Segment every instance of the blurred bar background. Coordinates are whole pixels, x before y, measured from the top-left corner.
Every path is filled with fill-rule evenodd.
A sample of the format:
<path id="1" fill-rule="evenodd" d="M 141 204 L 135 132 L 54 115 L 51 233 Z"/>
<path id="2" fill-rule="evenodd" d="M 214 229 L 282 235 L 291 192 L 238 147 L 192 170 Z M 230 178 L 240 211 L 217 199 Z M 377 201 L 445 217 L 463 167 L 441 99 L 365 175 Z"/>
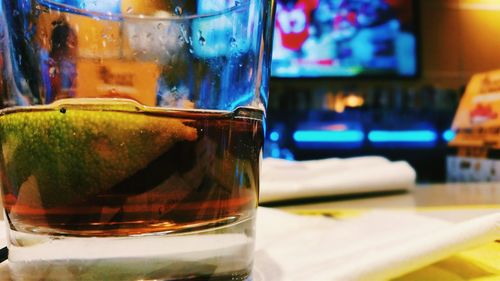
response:
<path id="1" fill-rule="evenodd" d="M 381 155 L 393 160 L 406 160 L 416 169 L 419 183 L 446 182 L 446 156 L 454 153 L 448 150 L 447 143 L 456 136 L 451 126 L 460 99 L 472 74 L 500 69 L 500 5 L 499 1 L 433 0 L 342 1 L 328 0 L 279 0 L 276 18 L 278 22 L 275 31 L 273 73 L 271 84 L 265 156 L 301 160 L 335 157 L 351 157 L 365 155 Z"/>

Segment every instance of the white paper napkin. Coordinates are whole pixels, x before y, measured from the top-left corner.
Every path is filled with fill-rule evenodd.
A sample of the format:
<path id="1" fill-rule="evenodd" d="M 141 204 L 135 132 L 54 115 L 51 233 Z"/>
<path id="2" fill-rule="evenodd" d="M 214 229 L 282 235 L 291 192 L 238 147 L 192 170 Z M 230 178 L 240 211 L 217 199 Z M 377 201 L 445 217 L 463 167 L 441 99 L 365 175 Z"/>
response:
<path id="1" fill-rule="evenodd" d="M 335 158 L 309 161 L 292 161 L 270 158 L 264 159 L 261 170 L 260 199 L 261 203 L 294 199 L 373 192 L 404 190 L 409 190 L 415 185 L 416 174 L 413 168 L 405 161 L 392 162 L 382 157 L 372 157 L 361 157 L 346 159 L 339 159 Z"/>
<path id="2" fill-rule="evenodd" d="M 397 277 L 428 265 L 469 248 L 493 241 L 500 238 L 500 213 L 495 213 L 459 223 L 455 223 L 419 215 L 409 211 L 371 211 L 359 217 L 343 220 L 334 220 L 322 217 L 300 216 L 273 209 L 259 208 L 257 224 L 257 238 L 254 271 L 254 280 L 261 281 L 330 280 L 355 281 L 364 280 L 377 281 Z M 1 232 L 0 237 L 5 238 L 5 233 Z"/>
<path id="3" fill-rule="evenodd" d="M 336 220 L 320 217 L 307 217 L 294 215 L 273 209 L 259 208 L 255 268 L 255 280 L 278 281 L 311 280 L 319 281 L 326 280 L 368 280 L 373 281 L 394 278 L 423 267 L 467 249 L 500 238 L 500 212 L 460 223 L 454 223 L 415 214 L 409 211 L 373 211 L 356 218 L 345 220 Z"/>

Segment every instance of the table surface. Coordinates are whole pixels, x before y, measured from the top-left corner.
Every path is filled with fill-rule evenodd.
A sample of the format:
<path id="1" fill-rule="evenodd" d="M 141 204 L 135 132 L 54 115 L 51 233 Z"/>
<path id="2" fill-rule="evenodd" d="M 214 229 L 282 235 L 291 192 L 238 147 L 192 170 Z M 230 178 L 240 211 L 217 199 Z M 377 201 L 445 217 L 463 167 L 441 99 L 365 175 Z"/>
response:
<path id="1" fill-rule="evenodd" d="M 325 199 L 299 202 L 283 203 L 271 205 L 282 209 L 293 209 L 298 207 L 306 209 L 326 209 L 349 208 L 420 208 L 443 207 L 472 206 L 494 206 L 500 204 L 500 182 L 496 183 L 477 183 L 437 184 L 419 185 L 409 192 L 396 192 L 381 194 L 364 195 L 364 196 L 355 195 L 340 197 L 333 197 Z"/>
<path id="2" fill-rule="evenodd" d="M 426 215 L 450 221 L 458 222 L 495 212 L 500 212 L 500 182 L 494 183 L 477 183 L 433 184 L 419 185 L 409 192 L 396 192 L 381 194 L 359 195 L 325 198 L 313 200 L 278 203 L 266 205 L 288 211 L 305 210 L 303 211 L 324 210 L 328 211 L 386 209 L 389 210 L 411 210 L 420 211 Z"/>
<path id="3" fill-rule="evenodd" d="M 439 184 L 419 185 L 413 190 L 409 192 L 334 197 L 303 201 L 288 202 L 269 205 L 268 206 L 284 210 L 296 211 L 297 210 L 347 210 L 388 209 L 395 210 L 399 209 L 412 210 L 420 210 L 432 216 L 452 221 L 461 221 L 489 213 L 500 211 L 500 182 L 496 183 L 475 183 L 453 184 Z M 0 276 L 7 276 L 7 266 L 4 264 L 0 264 Z"/>

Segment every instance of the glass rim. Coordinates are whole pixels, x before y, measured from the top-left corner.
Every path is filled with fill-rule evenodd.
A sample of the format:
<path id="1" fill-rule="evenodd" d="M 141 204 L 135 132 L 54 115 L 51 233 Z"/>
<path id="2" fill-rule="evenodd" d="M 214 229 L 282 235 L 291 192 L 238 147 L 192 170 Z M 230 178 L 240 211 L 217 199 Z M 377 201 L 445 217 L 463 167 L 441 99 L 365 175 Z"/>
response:
<path id="1" fill-rule="evenodd" d="M 58 10 L 75 14 L 85 16 L 106 20 L 140 20 L 163 21 L 181 21 L 214 17 L 227 13 L 239 10 L 245 8 L 245 6 L 249 6 L 250 0 L 243 0 L 239 1 L 240 4 L 218 11 L 200 14 L 188 15 L 184 16 L 180 15 L 166 15 L 156 16 L 140 14 L 129 14 L 106 12 L 92 11 L 67 4 L 60 3 L 52 0 L 36 0 L 36 2 L 45 7 L 58 9 Z"/>

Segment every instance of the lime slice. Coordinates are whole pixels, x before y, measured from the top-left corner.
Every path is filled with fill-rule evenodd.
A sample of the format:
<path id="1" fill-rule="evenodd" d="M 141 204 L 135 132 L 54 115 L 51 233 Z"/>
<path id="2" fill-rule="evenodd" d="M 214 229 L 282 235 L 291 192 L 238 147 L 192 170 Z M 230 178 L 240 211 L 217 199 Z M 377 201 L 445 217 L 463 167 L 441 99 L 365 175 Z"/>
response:
<path id="1" fill-rule="evenodd" d="M 21 111 L 0 116 L 0 137 L 5 174 L 11 189 L 19 196 L 34 190 L 38 190 L 39 201 L 45 207 L 51 207 L 82 200 L 93 194 L 97 194 L 112 187 L 143 168 L 179 141 L 194 141 L 197 137 L 196 129 L 185 125 L 181 120 L 168 117 L 162 117 L 130 112 L 126 106 L 117 106 L 115 111 L 97 110 L 98 104 L 89 105 L 90 110 L 83 105 L 62 107 L 58 105 L 54 110 L 41 110 Z M 23 196 L 29 198 L 29 193 Z"/>

